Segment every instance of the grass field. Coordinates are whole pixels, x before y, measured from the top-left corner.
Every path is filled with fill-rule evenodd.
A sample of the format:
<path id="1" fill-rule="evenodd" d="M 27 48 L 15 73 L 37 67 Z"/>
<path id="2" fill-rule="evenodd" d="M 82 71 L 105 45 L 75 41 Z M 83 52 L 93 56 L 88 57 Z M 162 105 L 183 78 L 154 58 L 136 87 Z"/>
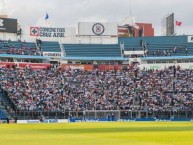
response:
<path id="1" fill-rule="evenodd" d="M 0 124 L 0 145 L 193 145 L 193 122 L 146 122 L 120 122 L 116 123 L 77 123 L 55 124 Z"/>

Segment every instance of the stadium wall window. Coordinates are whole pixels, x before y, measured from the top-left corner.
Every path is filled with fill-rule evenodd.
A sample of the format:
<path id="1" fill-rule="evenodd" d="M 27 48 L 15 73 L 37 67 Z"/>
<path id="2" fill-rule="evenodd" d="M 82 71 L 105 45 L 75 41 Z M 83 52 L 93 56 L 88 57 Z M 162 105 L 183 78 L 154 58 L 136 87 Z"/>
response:
<path id="1" fill-rule="evenodd" d="M 153 61 L 148 61 L 148 64 L 153 64 Z"/>
<path id="2" fill-rule="evenodd" d="M 88 64 L 85 62 L 81 62 L 81 64 Z"/>
<path id="3" fill-rule="evenodd" d="M 109 62 L 108 60 L 107 64 L 111 64 L 110 60 Z"/>
<path id="4" fill-rule="evenodd" d="M 113 65 L 116 63 L 114 61 L 110 61 L 110 64 Z"/>
<path id="5" fill-rule="evenodd" d="M 180 60 L 178 60 L 177 63 L 184 63 L 184 61 Z"/>
<path id="6" fill-rule="evenodd" d="M 173 63 L 173 61 L 168 61 L 168 63 Z"/>
<path id="7" fill-rule="evenodd" d="M 189 60 L 185 60 L 185 63 L 190 63 L 190 61 Z"/>

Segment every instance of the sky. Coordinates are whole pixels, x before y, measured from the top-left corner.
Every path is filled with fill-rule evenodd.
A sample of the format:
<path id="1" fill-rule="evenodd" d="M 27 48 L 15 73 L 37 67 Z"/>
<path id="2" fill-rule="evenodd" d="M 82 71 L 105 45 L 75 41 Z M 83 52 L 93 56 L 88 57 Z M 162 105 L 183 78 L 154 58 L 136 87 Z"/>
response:
<path id="1" fill-rule="evenodd" d="M 45 17 L 47 12 L 49 16 L 48 23 L 53 27 L 77 27 L 78 22 L 106 22 L 115 23 L 119 25 L 123 25 L 123 20 L 129 16 L 134 16 L 136 21 L 137 22 L 148 23 L 152 23 L 155 31 L 155 35 L 161 35 L 162 33 L 161 21 L 163 18 L 173 12 L 175 16 L 175 20 L 182 22 L 182 26 L 176 27 L 176 31 L 177 35 L 193 35 L 193 7 L 193 0 L 131 0 L 0 0 L 0 12 L 6 13 L 10 18 L 14 18 L 18 19 L 18 23 L 22 25 L 33 26 L 41 26 L 45 24 Z"/>

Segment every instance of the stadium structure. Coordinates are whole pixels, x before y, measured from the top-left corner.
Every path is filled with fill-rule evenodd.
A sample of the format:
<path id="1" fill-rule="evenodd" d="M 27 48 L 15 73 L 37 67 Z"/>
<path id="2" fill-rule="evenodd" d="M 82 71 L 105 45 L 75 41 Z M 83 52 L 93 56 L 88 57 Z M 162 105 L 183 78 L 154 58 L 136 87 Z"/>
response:
<path id="1" fill-rule="evenodd" d="M 0 90 L 0 119 L 4 120 L 17 118 L 19 120 L 38 120 L 42 116 L 48 119 L 63 119 L 70 118 L 70 121 L 90 120 L 113 121 L 122 119 L 129 120 L 154 120 L 158 119 L 179 120 L 191 120 L 193 116 L 193 76 L 192 72 L 193 64 L 193 35 L 171 36 L 154 36 L 154 31 L 151 24 L 136 23 L 140 28 L 135 27 L 133 32 L 129 26 L 119 26 L 115 23 L 81 22 L 78 23 L 78 35 L 75 28 L 55 27 L 33 26 L 22 26 L 18 25 L 17 19 L 7 18 L 0 18 Z M 125 37 L 122 33 L 135 32 L 137 37 Z M 148 30 L 143 30 L 146 27 L 151 30 L 150 34 Z"/>

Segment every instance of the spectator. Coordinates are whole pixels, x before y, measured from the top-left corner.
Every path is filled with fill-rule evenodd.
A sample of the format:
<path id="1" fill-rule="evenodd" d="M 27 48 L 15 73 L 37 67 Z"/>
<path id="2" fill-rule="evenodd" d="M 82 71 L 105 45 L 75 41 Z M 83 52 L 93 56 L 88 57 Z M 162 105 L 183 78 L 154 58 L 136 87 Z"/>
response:
<path id="1" fill-rule="evenodd" d="M 47 111 L 51 112 L 64 111 L 75 111 L 94 110 L 96 107 L 96 110 L 138 110 L 138 109 L 150 111 L 169 111 L 173 106 L 177 109 L 191 110 L 192 108 L 193 96 L 191 92 L 193 92 L 193 71 L 188 69 L 184 70 L 178 67 L 171 67 L 160 70 L 146 70 L 144 69 L 140 70 L 136 67 L 129 67 L 129 72 L 127 69 L 115 71 L 104 71 L 96 70 L 92 71 L 76 70 L 61 70 L 56 67 L 52 67 L 46 70 L 33 70 L 26 68 L 22 69 L 14 68 L 0 68 L 0 84 L 5 91 L 7 91 L 9 97 L 16 106 L 17 110 L 22 111 Z M 174 87 L 173 81 L 176 77 L 175 85 L 175 89 L 178 93 L 173 96 Z"/>

